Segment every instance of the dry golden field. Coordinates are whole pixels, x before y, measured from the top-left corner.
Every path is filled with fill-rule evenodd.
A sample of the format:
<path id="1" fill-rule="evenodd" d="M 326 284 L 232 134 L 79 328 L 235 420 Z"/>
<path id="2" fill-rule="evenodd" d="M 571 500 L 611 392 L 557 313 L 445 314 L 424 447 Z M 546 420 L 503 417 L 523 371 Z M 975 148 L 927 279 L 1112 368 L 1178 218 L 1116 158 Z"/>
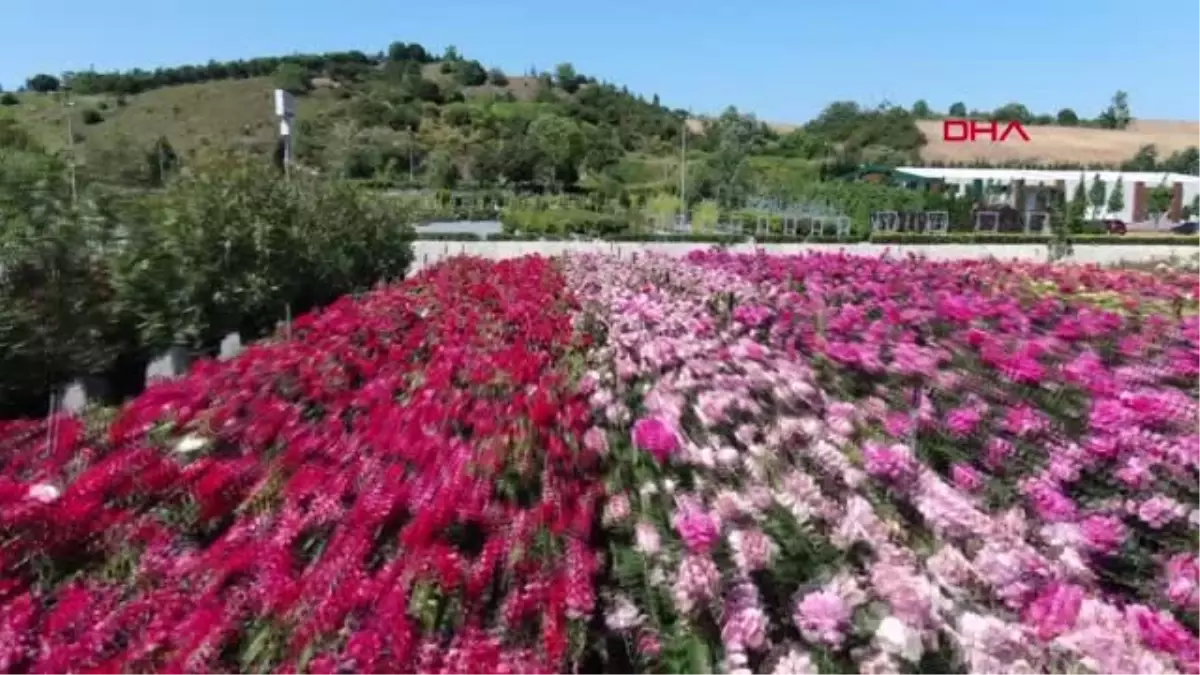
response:
<path id="1" fill-rule="evenodd" d="M 1142 146 L 1154 144 L 1161 158 L 1176 151 L 1200 144 L 1200 121 L 1135 120 L 1126 130 L 1112 130 L 1051 126 L 1026 126 L 1030 141 L 1024 143 L 1015 132 L 1003 143 L 993 143 L 983 140 L 973 143 L 947 143 L 942 140 L 942 122 L 938 120 L 918 121 L 918 126 L 929 142 L 922 151 L 922 157 L 928 161 L 967 163 L 977 160 L 1000 164 L 1010 161 L 1038 163 L 1094 163 L 1102 165 L 1118 164 L 1133 157 Z M 793 131 L 798 124 L 772 123 L 772 127 L 780 132 Z M 690 120 L 688 129 L 698 133 L 704 129 L 701 120 Z"/>
<path id="2" fill-rule="evenodd" d="M 1048 126 L 1026 126 L 1030 141 L 1025 143 L 1015 132 L 1003 143 L 992 143 L 984 139 L 973 143 L 948 143 L 942 140 L 942 121 L 918 121 L 919 127 L 929 142 L 922 150 L 923 158 L 930 161 L 967 162 L 980 159 L 996 163 L 1016 160 L 1047 163 L 1068 162 L 1107 164 L 1117 164 L 1130 158 L 1144 145 L 1155 145 L 1161 158 L 1190 146 L 1200 145 L 1200 122 L 1137 120 L 1125 130 L 1117 130 Z"/>

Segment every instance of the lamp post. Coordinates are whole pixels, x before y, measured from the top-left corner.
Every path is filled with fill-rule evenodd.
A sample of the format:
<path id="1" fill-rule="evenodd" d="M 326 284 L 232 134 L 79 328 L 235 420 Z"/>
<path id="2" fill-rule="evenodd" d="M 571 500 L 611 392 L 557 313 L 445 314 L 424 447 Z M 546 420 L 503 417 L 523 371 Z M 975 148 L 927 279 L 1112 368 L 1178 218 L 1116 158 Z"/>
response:
<path id="1" fill-rule="evenodd" d="M 274 93 L 275 113 L 280 122 L 280 135 L 283 142 L 283 165 L 285 173 L 285 177 L 290 178 L 290 170 L 293 159 L 292 132 L 292 122 L 294 118 L 295 98 L 290 92 L 282 89 L 276 89 Z"/>

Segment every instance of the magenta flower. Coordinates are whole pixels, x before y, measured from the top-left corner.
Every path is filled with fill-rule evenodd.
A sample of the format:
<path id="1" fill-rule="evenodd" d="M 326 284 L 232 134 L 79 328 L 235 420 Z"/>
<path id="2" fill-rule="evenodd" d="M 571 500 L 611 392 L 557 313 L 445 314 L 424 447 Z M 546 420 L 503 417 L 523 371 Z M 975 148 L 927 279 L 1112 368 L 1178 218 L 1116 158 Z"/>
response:
<path id="1" fill-rule="evenodd" d="M 1048 641 L 1073 628 L 1080 611 L 1084 597 L 1084 589 L 1078 586 L 1054 582 L 1042 590 L 1025 611 L 1024 620 L 1033 625 L 1040 639 Z"/>
<path id="2" fill-rule="evenodd" d="M 1098 553 L 1108 555 L 1116 552 L 1123 544 L 1127 535 L 1127 529 L 1119 517 L 1108 515 L 1092 515 L 1080 522 L 1080 528 L 1088 548 Z"/>
<path id="3" fill-rule="evenodd" d="M 968 464 L 964 463 L 955 463 L 951 468 L 951 477 L 956 487 L 967 492 L 975 492 L 984 486 L 984 480 L 981 474 Z"/>
<path id="4" fill-rule="evenodd" d="M 632 439 L 635 447 L 651 453 L 660 462 L 666 462 L 679 447 L 679 438 L 675 431 L 666 423 L 656 418 L 642 418 L 635 423 L 632 430 Z"/>
<path id="5" fill-rule="evenodd" d="M 720 528 L 718 523 L 712 515 L 695 504 L 684 504 L 674 517 L 674 525 L 688 549 L 694 553 L 704 554 L 710 551 L 720 536 Z"/>

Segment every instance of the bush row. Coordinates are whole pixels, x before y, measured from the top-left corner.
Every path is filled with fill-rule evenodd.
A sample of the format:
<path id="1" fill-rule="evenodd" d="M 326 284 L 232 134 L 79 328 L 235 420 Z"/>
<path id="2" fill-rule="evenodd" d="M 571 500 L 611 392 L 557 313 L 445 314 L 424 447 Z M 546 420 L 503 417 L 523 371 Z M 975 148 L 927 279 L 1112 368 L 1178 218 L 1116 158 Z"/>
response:
<path id="1" fill-rule="evenodd" d="M 585 234 L 604 237 L 614 235 L 630 230 L 630 219 L 622 214 L 606 213 L 575 208 L 548 209 L 542 210 L 505 208 L 501 214 L 501 223 L 506 233 L 539 234 Z"/>
<path id="2" fill-rule="evenodd" d="M 623 242 L 681 242 L 727 244 L 744 243 L 751 241 L 762 244 L 789 243 L 862 243 L 928 245 L 947 244 L 1047 244 L 1051 238 L 1047 235 L 1008 234 L 1002 233 L 951 233 L 944 235 L 905 233 L 876 233 L 867 238 L 852 236 L 847 238 L 770 235 L 761 236 L 714 234 L 651 234 L 626 231 L 596 238 L 606 241 Z M 428 233 L 416 235 L 419 240 L 456 242 L 499 241 L 565 241 L 586 239 L 586 235 L 551 232 L 522 232 L 484 235 L 473 233 Z M 1200 238 L 1176 235 L 1074 235 L 1070 239 L 1074 245 L 1153 245 L 1200 246 Z"/>
<path id="3" fill-rule="evenodd" d="M 951 232 L 945 235 L 938 235 L 911 233 L 875 233 L 869 238 L 872 243 L 920 244 L 1047 244 L 1052 238 L 1050 234 L 996 233 Z M 1132 234 L 1126 235 L 1080 234 L 1069 236 L 1070 241 L 1074 244 L 1105 245 L 1160 245 L 1193 246 L 1200 244 L 1200 238 L 1193 236 L 1185 236 L 1169 234 Z"/>
<path id="4" fill-rule="evenodd" d="M 59 161 L 41 154 L 0 152 L 0 373 L 0 414 L 39 413 L 50 392 L 76 376 L 106 374 L 144 362 L 170 345 L 180 345 L 196 352 L 215 352 L 223 335 L 236 330 L 249 340 L 268 334 L 285 316 L 323 305 L 342 295 L 368 289 L 378 281 L 404 275 L 412 259 L 412 230 L 393 205 L 347 184 L 299 176 L 287 181 L 271 167 L 230 160 L 198 167 L 155 194 L 115 193 L 86 188 L 74 204 Z"/>

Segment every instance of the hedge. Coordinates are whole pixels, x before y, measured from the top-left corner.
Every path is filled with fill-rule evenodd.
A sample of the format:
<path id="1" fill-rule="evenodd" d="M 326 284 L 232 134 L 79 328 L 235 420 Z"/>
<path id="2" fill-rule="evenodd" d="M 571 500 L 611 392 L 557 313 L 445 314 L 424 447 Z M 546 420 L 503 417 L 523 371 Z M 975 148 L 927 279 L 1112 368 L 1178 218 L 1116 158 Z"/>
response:
<path id="1" fill-rule="evenodd" d="M 952 233 L 938 235 L 911 233 L 873 233 L 869 239 L 870 243 L 889 244 L 1032 244 L 1046 245 L 1053 239 L 1050 234 L 998 233 Z M 1092 235 L 1071 235 L 1070 240 L 1073 245 L 1155 245 L 1200 246 L 1200 237 L 1168 234 Z"/>
<path id="2" fill-rule="evenodd" d="M 155 194 L 106 193 L 98 186 L 83 186 L 76 206 L 59 159 L 34 153 L 0 153 L 0 282 L 0 417 L 42 414 L 51 392 L 79 375 L 120 376 L 174 344 L 201 353 L 214 353 L 224 335 L 237 330 L 246 340 L 268 335 L 289 312 L 295 315 L 348 294 L 367 290 L 383 279 L 404 277 L 412 260 L 410 214 L 398 211 L 394 204 L 342 182 L 297 175 L 288 180 L 269 166 L 231 161 L 211 166 L 199 164 Z"/>
<path id="3" fill-rule="evenodd" d="M 853 236 L 845 238 L 772 235 L 678 234 L 635 233 L 626 231 L 602 237 L 589 237 L 551 232 L 541 233 L 498 233 L 487 235 L 471 233 L 429 233 L 416 235 L 419 240 L 454 242 L 503 241 L 560 241 L 595 240 L 617 242 L 674 242 L 732 244 L 753 242 L 759 244 L 853 244 L 862 243 L 908 245 L 987 244 L 1010 245 L 1028 244 L 1047 245 L 1051 240 L 1050 235 L 1038 235 L 991 233 L 951 233 L 944 235 L 905 233 L 876 233 L 867 238 Z M 1155 245 L 1200 246 L 1200 236 L 1161 235 L 1075 235 L 1070 238 L 1073 245 Z"/>
<path id="4" fill-rule="evenodd" d="M 508 208 L 503 210 L 500 219 L 506 233 L 545 234 L 587 234 L 597 236 L 607 236 L 629 231 L 630 223 L 628 218 L 619 214 L 605 213 L 575 208 L 548 209 L 542 210 Z"/>

